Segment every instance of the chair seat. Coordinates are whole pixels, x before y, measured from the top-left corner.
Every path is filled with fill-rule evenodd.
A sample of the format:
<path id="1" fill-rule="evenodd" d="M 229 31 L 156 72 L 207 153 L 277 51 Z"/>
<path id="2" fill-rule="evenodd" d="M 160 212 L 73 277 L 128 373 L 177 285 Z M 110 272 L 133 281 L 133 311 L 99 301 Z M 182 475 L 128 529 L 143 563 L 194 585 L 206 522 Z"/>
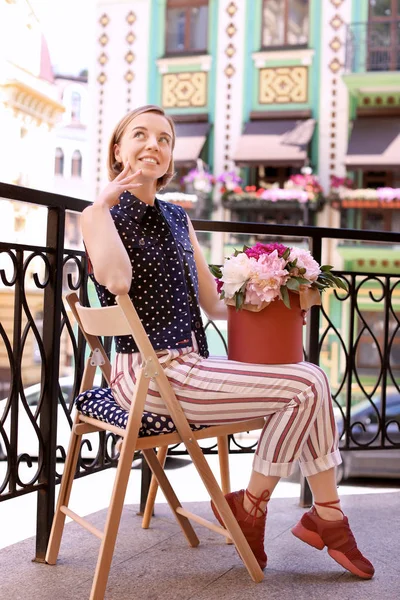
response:
<path id="1" fill-rule="evenodd" d="M 84 415 L 95 418 L 112 425 L 126 429 L 129 412 L 118 405 L 114 398 L 110 388 L 103 388 L 95 387 L 78 395 L 75 402 L 78 411 Z M 142 437 L 149 435 L 172 433 L 176 431 L 176 427 L 170 417 L 156 414 L 148 412 L 144 412 L 142 418 L 142 425 L 139 432 L 139 436 Z M 208 426 L 190 424 L 191 430 L 199 430 Z"/>

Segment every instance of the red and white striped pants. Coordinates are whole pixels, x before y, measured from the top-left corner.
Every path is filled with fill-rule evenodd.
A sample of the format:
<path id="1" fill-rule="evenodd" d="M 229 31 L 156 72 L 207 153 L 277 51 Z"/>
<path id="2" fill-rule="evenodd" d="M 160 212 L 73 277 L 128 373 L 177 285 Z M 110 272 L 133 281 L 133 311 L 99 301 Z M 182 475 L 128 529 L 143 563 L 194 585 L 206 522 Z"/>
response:
<path id="1" fill-rule="evenodd" d="M 338 435 L 333 412 L 331 395 L 326 375 L 318 366 L 305 362 L 281 365 L 264 365 L 241 363 L 217 357 L 205 359 L 191 348 L 168 350 L 158 353 L 159 359 L 187 418 L 190 423 L 211 425 L 228 423 L 258 417 L 265 417 L 265 425 L 261 432 L 253 463 L 254 470 L 265 475 L 288 477 L 293 471 L 297 459 L 303 474 L 307 476 L 329 469 L 341 463 L 340 453 L 338 449 Z M 125 409 L 129 409 L 140 361 L 140 353 L 122 354 L 117 354 L 113 365 L 111 387 L 116 400 Z M 163 415 L 169 414 L 152 379 L 145 405 L 145 411 Z"/>

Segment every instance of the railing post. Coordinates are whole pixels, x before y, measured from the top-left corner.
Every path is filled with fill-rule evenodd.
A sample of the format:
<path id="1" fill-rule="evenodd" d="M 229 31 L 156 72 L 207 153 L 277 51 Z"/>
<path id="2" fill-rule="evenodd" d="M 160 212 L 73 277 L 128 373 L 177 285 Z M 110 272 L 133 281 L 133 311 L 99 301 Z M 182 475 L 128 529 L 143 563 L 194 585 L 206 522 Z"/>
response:
<path id="1" fill-rule="evenodd" d="M 50 250 L 47 256 L 49 263 L 49 282 L 45 289 L 44 298 L 43 339 L 44 352 L 45 358 L 43 379 L 45 388 L 40 418 L 40 428 L 43 439 L 44 463 L 38 483 L 44 486 L 38 492 L 37 515 L 36 550 L 35 561 L 44 562 L 45 554 L 50 533 L 54 511 L 56 471 L 56 447 L 59 367 L 62 294 L 63 249 L 64 245 L 65 210 L 59 207 L 48 208 L 46 247 Z"/>

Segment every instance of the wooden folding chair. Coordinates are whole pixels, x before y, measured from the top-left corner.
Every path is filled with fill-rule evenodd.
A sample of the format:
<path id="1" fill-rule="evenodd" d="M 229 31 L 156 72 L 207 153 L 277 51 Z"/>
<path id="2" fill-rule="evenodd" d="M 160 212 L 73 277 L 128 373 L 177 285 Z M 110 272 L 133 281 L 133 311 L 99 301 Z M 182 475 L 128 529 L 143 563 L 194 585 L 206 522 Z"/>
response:
<path id="1" fill-rule="evenodd" d="M 86 365 L 82 381 L 81 391 L 92 389 L 96 367 L 100 367 L 109 384 L 111 367 L 98 336 L 111 336 L 132 335 L 141 353 L 142 363 L 133 395 L 126 428 L 117 427 L 76 411 L 56 509 L 46 555 L 46 563 L 55 564 L 58 556 L 65 520 L 67 515 L 99 538 L 101 543 L 90 598 L 92 600 L 100 600 L 104 597 L 130 472 L 135 451 L 141 450 L 147 462 L 190 546 L 197 547 L 199 540 L 190 522 L 192 520 L 232 540 L 253 581 L 260 582 L 263 578 L 263 574 L 205 458 L 197 440 L 209 438 L 218 438 L 220 442 L 225 493 L 229 484 L 228 458 L 226 440 L 228 434 L 260 429 L 264 426 L 264 418 L 253 419 L 227 425 L 210 426 L 196 431 L 192 431 L 131 301 L 128 295 L 117 297 L 117 306 L 98 308 L 87 308 L 80 305 L 77 295 L 73 293 L 67 297 L 73 313 L 92 351 Z M 104 531 L 101 531 L 68 508 L 83 433 L 112 431 L 123 439 Z M 168 445 L 180 443 L 184 444 L 206 488 L 225 524 L 225 529 L 186 510 L 181 505 L 155 453 L 155 448 L 161 448 L 164 459 Z M 176 427 L 177 432 L 139 437 L 143 411 L 150 379 L 155 381 L 161 396 Z M 148 524 L 154 501 L 156 486 L 153 485 L 145 516 Z"/>

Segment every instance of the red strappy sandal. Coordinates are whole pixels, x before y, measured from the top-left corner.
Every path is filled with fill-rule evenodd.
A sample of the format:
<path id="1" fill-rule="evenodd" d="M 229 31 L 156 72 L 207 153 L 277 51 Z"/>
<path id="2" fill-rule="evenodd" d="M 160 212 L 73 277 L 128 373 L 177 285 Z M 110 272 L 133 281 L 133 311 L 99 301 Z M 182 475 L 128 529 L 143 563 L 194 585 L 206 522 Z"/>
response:
<path id="1" fill-rule="evenodd" d="M 314 504 L 318 506 L 333 508 L 339 511 L 343 514 L 343 520 L 329 521 L 321 518 L 318 514 L 314 506 L 308 512 L 304 514 L 300 521 L 291 531 L 295 537 L 321 551 L 327 545 L 329 555 L 339 564 L 353 574 L 364 579 L 369 579 L 373 577 L 374 573 L 374 566 L 362 555 L 357 546 L 356 541 L 349 525 L 348 520 L 341 509 L 333 505 L 339 503 L 339 499 L 334 501 L 321 503 L 315 502 Z"/>
<path id="2" fill-rule="evenodd" d="M 264 513 L 260 507 L 260 503 L 269 500 L 270 494 L 268 490 L 265 490 L 260 497 L 256 497 L 247 490 L 240 490 L 240 491 L 228 493 L 225 497 L 254 555 L 258 562 L 261 569 L 265 569 L 267 562 L 267 556 L 264 549 L 264 538 L 266 522 L 267 508 Z M 244 493 L 253 505 L 250 513 L 246 512 L 243 506 Z M 213 502 L 211 500 L 211 507 L 215 516 L 221 525 L 225 526 Z M 262 512 L 261 516 L 257 516 L 258 512 Z"/>

